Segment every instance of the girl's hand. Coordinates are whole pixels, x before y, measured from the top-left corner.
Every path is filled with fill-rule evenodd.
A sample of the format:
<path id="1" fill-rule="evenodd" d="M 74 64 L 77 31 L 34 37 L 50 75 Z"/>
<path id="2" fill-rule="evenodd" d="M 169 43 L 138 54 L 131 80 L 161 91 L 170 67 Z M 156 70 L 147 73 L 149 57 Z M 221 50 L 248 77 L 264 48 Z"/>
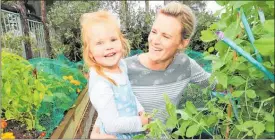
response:
<path id="1" fill-rule="evenodd" d="M 149 118 L 151 117 L 145 114 L 147 113 L 143 112 L 139 112 L 140 120 L 141 118 L 142 126 L 143 126 L 149 123 Z"/>

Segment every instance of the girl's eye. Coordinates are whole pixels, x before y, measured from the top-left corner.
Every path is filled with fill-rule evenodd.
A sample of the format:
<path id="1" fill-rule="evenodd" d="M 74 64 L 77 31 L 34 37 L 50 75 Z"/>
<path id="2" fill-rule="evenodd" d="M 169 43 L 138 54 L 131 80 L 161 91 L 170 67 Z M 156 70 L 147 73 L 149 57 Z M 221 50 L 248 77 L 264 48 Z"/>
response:
<path id="1" fill-rule="evenodd" d="M 118 39 L 114 38 L 110 40 L 113 42 L 117 40 Z"/>
<path id="2" fill-rule="evenodd" d="M 96 45 L 100 45 L 104 43 L 101 41 L 98 42 L 96 42 Z"/>
<path id="3" fill-rule="evenodd" d="M 155 31 L 150 31 L 155 34 L 157 32 Z"/>

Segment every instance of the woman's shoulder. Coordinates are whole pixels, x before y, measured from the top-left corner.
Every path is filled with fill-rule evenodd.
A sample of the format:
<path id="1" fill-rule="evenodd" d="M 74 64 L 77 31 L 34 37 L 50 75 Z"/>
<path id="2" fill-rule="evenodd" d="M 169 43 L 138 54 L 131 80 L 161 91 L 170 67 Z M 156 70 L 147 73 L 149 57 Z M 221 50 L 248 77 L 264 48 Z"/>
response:
<path id="1" fill-rule="evenodd" d="M 186 65 L 184 66 L 189 65 L 190 65 L 191 58 L 186 54 L 183 52 L 176 54 L 175 59 L 175 63 L 181 65 Z"/>

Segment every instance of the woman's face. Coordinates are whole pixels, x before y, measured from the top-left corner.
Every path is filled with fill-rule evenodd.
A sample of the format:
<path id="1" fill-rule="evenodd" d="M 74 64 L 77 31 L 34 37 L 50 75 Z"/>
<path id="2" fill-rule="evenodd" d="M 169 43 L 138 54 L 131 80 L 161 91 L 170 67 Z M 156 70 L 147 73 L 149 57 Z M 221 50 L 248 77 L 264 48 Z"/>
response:
<path id="1" fill-rule="evenodd" d="M 148 56 L 152 61 L 159 62 L 165 62 L 171 60 L 176 53 L 178 49 L 180 49 L 184 47 L 182 42 L 183 42 L 181 38 L 181 32 L 182 28 L 180 22 L 175 18 L 171 16 L 163 15 L 165 14 L 159 13 L 153 25 L 150 33 L 148 38 L 149 48 Z"/>

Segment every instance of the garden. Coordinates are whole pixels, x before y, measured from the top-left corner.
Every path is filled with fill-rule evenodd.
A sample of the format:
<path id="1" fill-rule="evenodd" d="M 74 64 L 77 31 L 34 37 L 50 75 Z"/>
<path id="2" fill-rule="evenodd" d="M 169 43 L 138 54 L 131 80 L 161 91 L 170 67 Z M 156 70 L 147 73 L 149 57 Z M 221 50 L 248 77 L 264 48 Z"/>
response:
<path id="1" fill-rule="evenodd" d="M 122 30 L 131 45 L 131 52 L 129 56 L 148 51 L 147 38 L 158 7 L 150 8 L 148 1 L 49 1 L 41 8 L 47 12 L 43 20 L 39 21 L 44 27 L 42 36 L 38 31 L 38 25 L 34 30 L 30 27 L 29 34 L 22 33 L 22 37 L 14 34 L 15 24 L 6 25 L 6 19 L 12 18 L 1 13 L 4 23 L 2 22 L 4 34 L 1 34 L 1 112 L 1 139 L 38 139 L 51 138 L 55 139 L 64 138 L 89 138 L 89 136 L 96 113 L 92 111 L 87 93 L 88 69 L 83 62 L 81 44 L 79 18 L 85 12 L 107 9 L 113 11 L 119 18 L 122 26 Z M 149 130 L 146 135 L 138 135 L 134 139 L 174 139 L 187 138 L 204 139 L 206 135 L 214 139 L 275 139 L 274 122 L 275 101 L 274 80 L 274 1 L 215 1 L 223 8 L 215 13 L 206 12 L 206 3 L 202 1 L 182 1 L 194 10 L 198 21 L 196 31 L 185 53 L 190 57 L 194 59 L 207 71 L 212 73 L 209 81 L 210 85 L 216 84 L 214 91 L 210 86 L 203 89 L 195 85 L 189 85 L 184 94 L 180 106 L 174 106 L 164 92 L 163 99 L 166 103 L 167 121 L 164 125 L 160 120 L 154 117 L 154 113 L 162 113 L 155 109 L 152 114 L 154 120 L 144 127 Z M 92 126 L 85 126 L 85 136 L 78 136 L 85 122 Z M 5 5 L 20 5 L 20 2 L 3 1 Z M 133 8 L 140 4 L 145 3 L 145 8 Z M 43 45 L 39 44 L 40 40 L 39 35 L 45 40 Z M 174 128 L 178 129 L 171 133 L 167 131 Z M 48 53 L 46 57 L 40 54 Z M 19 13 L 21 17 L 25 13 Z M 38 3 L 46 1 L 42 0 Z"/>

